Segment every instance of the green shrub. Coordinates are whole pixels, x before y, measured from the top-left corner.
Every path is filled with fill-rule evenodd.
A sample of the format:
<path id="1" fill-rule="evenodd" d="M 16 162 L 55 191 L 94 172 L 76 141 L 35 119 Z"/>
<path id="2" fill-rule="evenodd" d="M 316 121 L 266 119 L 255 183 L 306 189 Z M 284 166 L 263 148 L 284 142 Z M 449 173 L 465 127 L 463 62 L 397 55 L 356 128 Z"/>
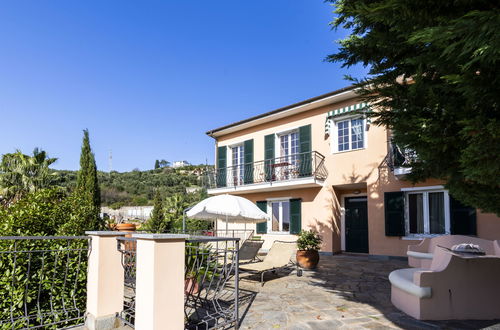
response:
<path id="1" fill-rule="evenodd" d="M 312 230 L 308 230 L 310 231 L 301 231 L 297 240 L 297 245 L 299 250 L 319 250 L 321 246 L 322 240 L 321 236 L 316 232 Z"/>

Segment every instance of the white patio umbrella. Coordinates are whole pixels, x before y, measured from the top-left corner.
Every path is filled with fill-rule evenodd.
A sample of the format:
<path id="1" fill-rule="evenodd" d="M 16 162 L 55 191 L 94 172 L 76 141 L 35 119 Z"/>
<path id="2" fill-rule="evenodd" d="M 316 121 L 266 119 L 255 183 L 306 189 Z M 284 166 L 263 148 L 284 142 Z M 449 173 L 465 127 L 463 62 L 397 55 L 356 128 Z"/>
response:
<path id="1" fill-rule="evenodd" d="M 198 203 L 186 212 L 187 217 L 205 220 L 209 220 L 226 219 L 226 234 L 228 230 L 228 222 L 241 223 L 247 224 L 248 223 L 258 223 L 265 222 L 270 218 L 267 214 L 259 209 L 256 205 L 249 200 L 242 197 L 224 194 L 226 195 L 221 195 L 210 197 Z"/>

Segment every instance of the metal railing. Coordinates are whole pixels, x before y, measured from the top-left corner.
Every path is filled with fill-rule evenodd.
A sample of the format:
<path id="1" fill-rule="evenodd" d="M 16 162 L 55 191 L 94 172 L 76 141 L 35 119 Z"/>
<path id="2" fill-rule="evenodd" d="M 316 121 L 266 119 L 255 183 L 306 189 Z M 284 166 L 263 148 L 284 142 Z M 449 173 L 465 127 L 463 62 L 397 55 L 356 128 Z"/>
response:
<path id="1" fill-rule="evenodd" d="M 401 167 L 405 167 L 409 168 L 413 162 L 415 162 L 418 158 L 416 153 L 414 150 L 407 148 L 403 148 L 391 141 L 389 144 L 389 152 L 387 156 L 387 164 L 390 169 L 394 172 L 394 168 Z"/>
<path id="2" fill-rule="evenodd" d="M 88 257 L 91 249 L 90 238 L 85 236 L 61 237 L 47 236 L 37 236 L 33 237 L 0 237 L 0 329 L 68 328 L 84 323 L 86 307 L 86 289 Z"/>
<path id="3" fill-rule="evenodd" d="M 254 235 L 254 230 L 250 229 L 229 229 L 226 231 L 225 229 L 209 230 L 173 230 L 161 232 L 167 234 L 184 234 L 194 236 L 220 237 L 239 238 L 242 245 L 244 241 L 252 238 Z M 139 229 L 135 232 L 140 233 L 156 233 L 151 231 Z"/>
<path id="4" fill-rule="evenodd" d="M 223 229 L 220 229 L 216 230 L 205 230 L 195 234 L 194 235 L 213 237 L 220 237 L 239 238 L 240 240 L 240 244 L 241 244 L 245 241 L 252 238 L 254 234 L 254 230 L 246 229 L 229 229 L 227 230 Z M 191 235 L 193 235 L 192 232 Z"/>
<path id="5" fill-rule="evenodd" d="M 123 310 L 116 316 L 119 318 L 126 324 L 133 327 L 135 322 L 135 300 L 136 278 L 136 253 L 137 243 L 136 238 L 124 237 L 117 237 L 117 248 L 121 255 L 121 262 L 124 269 L 124 291 Z"/>
<path id="6" fill-rule="evenodd" d="M 319 180 L 325 180 L 328 174 L 325 164 L 325 157 L 317 151 L 312 151 L 285 156 L 233 166 L 211 170 L 206 174 L 208 178 L 204 180 L 208 186 L 207 188 L 232 187 L 249 184 L 284 181 L 301 178 L 312 177 Z"/>
<path id="7" fill-rule="evenodd" d="M 239 276 L 238 272 L 239 238 L 222 238 L 194 237 L 186 241 L 185 268 L 185 329 L 219 329 L 238 328 L 239 316 Z"/>
<path id="8" fill-rule="evenodd" d="M 238 327 L 239 285 L 238 263 L 239 247 L 239 238 L 196 236 L 192 236 L 186 240 L 185 257 L 184 297 L 185 329 L 225 329 Z M 124 302 L 124 310 L 117 316 L 129 326 L 134 327 L 135 319 L 136 259 L 136 238 L 117 237 L 118 249 L 122 254 L 122 264 L 124 268 L 125 279 Z"/>

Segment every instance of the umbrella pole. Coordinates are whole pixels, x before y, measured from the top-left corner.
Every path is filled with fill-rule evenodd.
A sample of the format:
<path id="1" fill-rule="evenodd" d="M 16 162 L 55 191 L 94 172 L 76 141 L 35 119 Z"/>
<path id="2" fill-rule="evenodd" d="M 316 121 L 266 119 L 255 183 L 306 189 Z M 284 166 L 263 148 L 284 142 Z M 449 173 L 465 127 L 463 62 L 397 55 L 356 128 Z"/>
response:
<path id="1" fill-rule="evenodd" d="M 226 236 L 227 238 L 228 230 L 228 215 L 226 215 Z"/>

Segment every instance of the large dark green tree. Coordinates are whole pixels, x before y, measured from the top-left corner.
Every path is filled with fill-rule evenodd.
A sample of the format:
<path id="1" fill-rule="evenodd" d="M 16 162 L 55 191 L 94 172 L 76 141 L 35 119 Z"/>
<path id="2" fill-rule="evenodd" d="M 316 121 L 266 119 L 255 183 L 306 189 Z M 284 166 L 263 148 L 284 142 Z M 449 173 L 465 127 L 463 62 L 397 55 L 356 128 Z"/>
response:
<path id="1" fill-rule="evenodd" d="M 336 18 L 332 24 L 336 28 L 345 28 L 352 32 L 341 42 L 338 51 L 328 57 L 327 61 L 340 62 L 345 68 L 359 63 L 369 67 L 369 75 L 363 79 L 354 80 L 364 98 L 379 105 L 378 110 L 373 114 L 376 124 L 383 125 L 392 131 L 395 143 L 404 148 L 414 149 L 418 156 L 410 165 L 412 169 L 409 179 L 415 182 L 431 178 L 446 179 L 450 194 L 465 204 L 500 214 L 500 115 L 499 111 L 500 95 L 498 87 L 500 83 L 500 2 L 487 0 L 453 0 L 431 1 L 391 0 L 327 0 L 336 6 Z"/>

